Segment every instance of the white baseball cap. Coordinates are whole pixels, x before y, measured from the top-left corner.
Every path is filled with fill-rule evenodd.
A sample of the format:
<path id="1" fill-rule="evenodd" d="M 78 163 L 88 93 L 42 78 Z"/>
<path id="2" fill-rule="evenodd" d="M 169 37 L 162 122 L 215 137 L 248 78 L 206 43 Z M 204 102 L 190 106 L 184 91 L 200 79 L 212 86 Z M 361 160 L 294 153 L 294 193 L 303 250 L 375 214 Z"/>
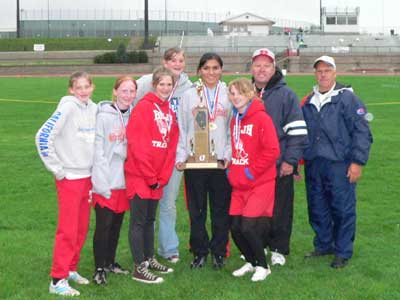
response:
<path id="1" fill-rule="evenodd" d="M 323 62 L 331 66 L 335 69 L 336 69 L 336 66 L 334 58 L 329 56 L 328 56 L 325 55 L 318 58 L 314 61 L 313 67 L 316 68 L 316 67 L 319 62 Z"/>
<path id="2" fill-rule="evenodd" d="M 261 48 L 263 49 L 259 49 L 253 52 L 252 59 L 252 63 L 257 57 L 261 56 L 264 56 L 269 58 L 273 63 L 275 66 L 275 56 L 273 52 L 266 48 Z"/>

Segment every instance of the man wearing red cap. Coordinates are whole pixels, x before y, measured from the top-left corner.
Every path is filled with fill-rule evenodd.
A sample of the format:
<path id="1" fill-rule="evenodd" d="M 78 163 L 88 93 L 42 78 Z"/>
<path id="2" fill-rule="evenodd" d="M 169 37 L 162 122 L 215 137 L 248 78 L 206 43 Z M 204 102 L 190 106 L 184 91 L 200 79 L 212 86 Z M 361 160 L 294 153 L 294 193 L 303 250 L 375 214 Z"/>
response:
<path id="1" fill-rule="evenodd" d="M 271 265 L 284 265 L 286 261 L 285 256 L 289 254 L 290 250 L 290 238 L 292 229 L 294 190 L 293 174 L 297 167 L 298 160 L 302 157 L 303 151 L 307 144 L 307 131 L 303 116 L 298 99 L 294 92 L 286 85 L 281 70 L 276 67 L 275 56 L 273 52 L 266 48 L 256 50 L 253 54 L 251 69 L 254 85 L 259 96 L 264 102 L 265 108 L 267 112 L 273 120 L 280 144 L 281 154 L 277 164 L 277 177 L 275 191 L 275 201 L 270 233 L 266 239 L 266 246 L 270 248 L 271 252 Z"/>

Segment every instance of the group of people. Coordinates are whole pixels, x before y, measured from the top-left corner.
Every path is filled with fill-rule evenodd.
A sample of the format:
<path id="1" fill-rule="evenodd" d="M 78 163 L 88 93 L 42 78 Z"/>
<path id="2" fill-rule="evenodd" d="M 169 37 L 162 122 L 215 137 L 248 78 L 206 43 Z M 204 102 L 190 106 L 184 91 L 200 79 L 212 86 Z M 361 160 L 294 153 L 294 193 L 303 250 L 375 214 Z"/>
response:
<path id="1" fill-rule="evenodd" d="M 189 214 L 190 237 L 189 244 L 193 257 L 190 267 L 195 270 L 204 267 L 210 255 L 214 269 L 222 269 L 230 252 L 229 233 L 245 260 L 245 264 L 232 273 L 236 278 L 252 272 L 251 281 L 263 281 L 271 272 L 267 258 L 269 251 L 271 265 L 284 265 L 289 254 L 293 219 L 294 177 L 302 160 L 304 165 L 310 224 L 315 232 L 314 250 L 304 256 L 310 258 L 333 254 L 332 268 L 343 268 L 352 256 L 355 233 L 355 186 L 367 161 L 372 138 L 366 118 L 366 107 L 350 88 L 336 82 L 336 64 L 332 57 L 322 56 L 314 62 L 317 85 L 300 103 L 294 92 L 288 87 L 271 51 L 265 48 L 253 52 L 251 68 L 252 79 L 238 78 L 226 85 L 222 80 L 223 60 L 217 53 L 209 52 L 202 55 L 197 68 L 198 81 L 192 83 L 184 71 L 186 58 L 181 48 L 170 48 L 164 54 L 162 65 L 152 73 L 137 80 L 127 76 L 117 78 L 112 91 L 112 100 L 96 104 L 90 99 L 95 86 L 87 73 L 77 72 L 71 75 L 68 88 L 69 94 L 61 99 L 56 110 L 36 134 L 37 149 L 46 168 L 54 175 L 58 199 L 58 219 L 49 292 L 69 296 L 79 295 L 79 291 L 69 285 L 70 281 L 87 285 L 89 281 L 77 272 L 80 255 L 88 231 L 91 206 L 95 209 L 96 225 L 93 240 L 95 268 L 93 280 L 98 285 L 107 284 L 107 273 L 130 274 L 116 260 L 116 252 L 124 213 L 130 210 L 129 241 L 134 264 L 132 279 L 146 283 L 161 283 L 165 279 L 159 275 L 173 272 L 173 268 L 157 261 L 154 248 L 156 209 L 160 202 L 158 242 L 158 255 L 172 265 L 180 260 L 179 241 L 176 231 L 176 202 L 183 176 L 186 202 Z M 186 169 L 185 164 L 196 142 L 194 112 L 199 103 L 206 103 L 211 149 L 219 163 L 220 168 Z M 211 238 L 208 233 L 206 223 L 209 204 L 211 217 Z"/>

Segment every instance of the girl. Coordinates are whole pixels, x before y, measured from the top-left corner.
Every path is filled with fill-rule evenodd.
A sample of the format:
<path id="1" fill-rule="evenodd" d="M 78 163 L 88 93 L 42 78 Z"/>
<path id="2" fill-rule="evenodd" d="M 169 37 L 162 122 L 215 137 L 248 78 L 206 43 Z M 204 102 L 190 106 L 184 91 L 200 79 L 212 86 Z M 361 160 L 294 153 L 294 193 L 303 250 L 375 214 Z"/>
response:
<path id="1" fill-rule="evenodd" d="M 163 194 L 163 187 L 167 184 L 172 172 L 179 133 L 174 113 L 170 109 L 168 100 L 175 83 L 173 74 L 164 67 L 159 67 L 153 74 L 153 85 L 154 91 L 145 95 L 134 109 L 127 130 L 128 149 L 125 169 L 127 192 L 131 207 L 131 218 L 129 234 L 131 249 L 135 265 L 133 276 L 134 280 L 146 283 L 161 283 L 164 279 L 153 274 L 152 270 L 162 273 L 170 273 L 174 270 L 159 263 L 154 257 L 154 224 L 158 202 Z"/>
<path id="2" fill-rule="evenodd" d="M 200 268 L 204 266 L 209 250 L 212 254 L 214 268 L 219 269 L 223 267 L 226 254 L 226 246 L 228 241 L 229 223 L 229 217 L 228 213 L 231 189 L 223 169 L 188 169 L 184 171 L 186 193 L 190 219 L 190 243 L 194 258 L 191 264 L 191 268 Z M 197 70 L 198 74 L 202 80 L 185 92 L 182 98 L 182 102 L 178 108 L 178 119 L 180 131 L 180 137 L 176 160 L 176 166 L 178 170 L 183 170 L 186 161 L 193 148 L 194 138 L 194 124 L 193 109 L 199 104 L 201 96 L 208 109 L 210 126 L 209 137 L 212 148 L 209 152 L 214 152 L 225 169 L 231 158 L 231 150 L 229 134 L 229 124 L 231 112 L 231 105 L 228 99 L 226 87 L 220 80 L 222 73 L 223 61 L 217 53 L 205 53 L 200 59 Z M 212 239 L 209 241 L 206 228 L 207 208 L 207 198 L 208 194 L 211 208 Z"/>
<path id="3" fill-rule="evenodd" d="M 279 145 L 274 125 L 271 119 L 266 113 L 262 101 L 255 97 L 252 83 L 248 79 L 242 78 L 233 81 L 228 85 L 230 99 L 233 105 L 233 117 L 230 125 L 232 146 L 232 163 L 227 171 L 229 181 L 232 186 L 232 195 L 229 213 L 232 217 L 231 231 L 234 242 L 246 259 L 246 264 L 232 274 L 237 278 L 249 272 L 254 272 L 251 281 L 260 281 L 265 279 L 271 272 L 266 262 L 262 238 L 268 232 L 268 217 L 272 216 L 274 202 L 276 167 L 276 162 L 279 156 Z"/>
<path id="4" fill-rule="evenodd" d="M 173 263 L 179 262 L 179 242 L 175 227 L 176 227 L 176 201 L 178 197 L 182 173 L 174 168 L 170 179 L 168 183 L 164 188 L 164 192 L 160 202 L 158 246 L 158 254 L 162 257 Z M 169 97 L 170 108 L 176 115 L 178 106 L 181 100 L 183 94 L 192 84 L 184 70 L 185 66 L 185 57 L 183 49 L 175 47 L 165 51 L 162 63 L 164 67 L 168 69 L 173 73 L 175 81 L 174 87 Z M 138 89 L 137 100 L 147 93 L 153 90 L 152 83 L 152 73 L 141 77 L 138 81 Z"/>
<path id="5" fill-rule="evenodd" d="M 130 115 L 130 107 L 136 95 L 136 82 L 130 77 L 124 76 L 117 79 L 114 86 L 113 93 L 112 102 L 108 101 L 101 102 L 98 106 L 99 110 L 97 116 L 96 127 L 95 150 L 92 179 L 93 189 L 93 203 L 96 213 L 96 225 L 93 242 L 93 246 L 96 270 L 93 276 L 94 282 L 100 285 L 107 284 L 106 271 L 118 274 L 128 274 L 129 272 L 123 269 L 119 264 L 115 262 L 115 258 L 119 235 L 125 211 L 129 209 L 129 202 L 126 194 L 124 174 L 124 163 L 126 156 L 126 149 L 127 145 L 125 133 L 125 129 Z"/>
<path id="6" fill-rule="evenodd" d="M 49 288 L 50 293 L 66 296 L 75 296 L 81 293 L 69 286 L 68 280 L 81 284 L 89 284 L 88 280 L 80 275 L 77 271 L 81 251 L 87 235 L 90 214 L 89 193 L 91 189 L 91 171 L 93 160 L 95 129 L 95 121 L 97 106 L 90 98 L 94 89 L 90 76 L 84 72 L 76 72 L 71 75 L 69 82 L 69 95 L 62 98 L 55 112 L 43 125 L 39 130 L 36 136 L 36 145 L 40 156 L 45 166 L 55 177 L 58 200 L 58 225 L 56 233 L 51 274 L 52 279 Z"/>

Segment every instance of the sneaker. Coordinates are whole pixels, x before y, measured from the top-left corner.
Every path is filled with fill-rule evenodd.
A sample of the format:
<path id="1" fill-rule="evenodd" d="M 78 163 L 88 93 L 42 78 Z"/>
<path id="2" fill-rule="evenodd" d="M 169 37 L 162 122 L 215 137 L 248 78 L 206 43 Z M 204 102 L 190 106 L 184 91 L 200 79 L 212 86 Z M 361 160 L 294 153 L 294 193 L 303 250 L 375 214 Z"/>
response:
<path id="1" fill-rule="evenodd" d="M 242 253 L 242 255 L 240 255 L 240 259 L 244 261 L 246 261 L 245 257 Z"/>
<path id="2" fill-rule="evenodd" d="M 105 271 L 111 273 L 117 274 L 128 275 L 129 273 L 129 271 L 121 267 L 121 265 L 116 262 L 111 264 L 108 267 L 104 268 Z"/>
<path id="3" fill-rule="evenodd" d="M 207 257 L 205 256 L 198 256 L 196 255 L 191 263 L 190 268 L 193 269 L 198 269 L 202 268 L 205 264 L 207 260 Z"/>
<path id="4" fill-rule="evenodd" d="M 68 280 L 66 279 L 61 279 L 54 285 L 52 279 L 49 288 L 49 293 L 64 296 L 78 296 L 80 295 L 79 291 L 76 290 L 69 286 Z"/>
<path id="5" fill-rule="evenodd" d="M 224 257 L 219 255 L 214 255 L 213 258 L 213 268 L 215 269 L 219 269 L 223 268 L 224 264 Z"/>
<path id="6" fill-rule="evenodd" d="M 171 268 L 166 267 L 168 266 L 163 265 L 156 260 L 156 258 L 152 257 L 147 260 L 149 264 L 148 268 L 151 270 L 159 272 L 163 274 L 165 274 L 172 273 L 174 270 Z"/>
<path id="7" fill-rule="evenodd" d="M 336 255 L 330 266 L 333 268 L 337 269 L 342 268 L 344 268 L 348 263 L 348 259 L 347 259 L 337 256 Z"/>
<path id="8" fill-rule="evenodd" d="M 284 255 L 277 252 L 271 251 L 271 265 L 281 265 L 281 266 L 285 265 L 286 260 Z"/>
<path id="9" fill-rule="evenodd" d="M 106 272 L 105 269 L 101 268 L 97 268 L 93 276 L 93 282 L 99 285 L 103 285 L 107 284 Z"/>
<path id="10" fill-rule="evenodd" d="M 255 267 L 255 272 L 250 280 L 254 282 L 261 281 L 265 280 L 267 276 L 271 274 L 271 271 L 269 267 L 265 268 L 260 266 L 256 266 L 258 267 Z"/>
<path id="11" fill-rule="evenodd" d="M 156 284 L 161 283 L 165 280 L 162 278 L 157 276 L 150 272 L 148 268 L 149 264 L 146 260 L 139 265 L 135 266 L 134 272 L 132 276 L 132 279 L 140 282 L 151 284 Z"/>
<path id="12" fill-rule="evenodd" d="M 171 263 L 175 264 L 179 262 L 180 261 L 180 257 L 177 255 L 173 255 L 166 258 L 170 263 Z"/>
<path id="13" fill-rule="evenodd" d="M 315 250 L 305 254 L 304 258 L 308 259 L 309 258 L 317 258 L 323 256 L 330 255 L 334 254 L 333 250 L 327 251 L 326 251 Z"/>
<path id="14" fill-rule="evenodd" d="M 82 285 L 86 285 L 89 284 L 89 280 L 83 277 L 76 271 L 70 271 L 69 274 L 68 280 L 70 280 Z"/>
<path id="15" fill-rule="evenodd" d="M 231 274 L 236 277 L 241 277 L 245 275 L 247 273 L 254 272 L 255 270 L 251 263 L 245 263 L 242 267 L 236 270 Z"/>

